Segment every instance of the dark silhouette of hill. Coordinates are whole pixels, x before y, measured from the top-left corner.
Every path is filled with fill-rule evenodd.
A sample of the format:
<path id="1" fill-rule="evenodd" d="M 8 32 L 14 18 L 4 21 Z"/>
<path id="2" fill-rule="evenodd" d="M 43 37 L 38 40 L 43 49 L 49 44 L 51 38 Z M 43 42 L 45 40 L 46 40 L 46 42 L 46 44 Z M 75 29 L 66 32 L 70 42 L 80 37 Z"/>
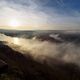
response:
<path id="1" fill-rule="evenodd" d="M 0 29 L 0 33 L 7 35 L 7 36 L 11 36 L 11 37 L 28 38 L 28 39 L 32 39 L 33 37 L 36 37 L 38 39 L 42 41 L 50 41 L 51 42 L 61 43 L 61 42 L 73 42 L 73 43 L 77 44 L 77 43 L 80 43 L 80 32 L 79 31 L 76 31 L 76 32 L 74 31 L 74 33 L 73 32 L 71 33 L 70 32 L 68 33 L 68 32 L 66 32 L 67 30 L 34 30 L 32 31 L 32 30 L 28 30 L 28 31 L 27 30 L 4 30 L 4 29 Z M 60 39 L 57 39 L 55 37 L 50 37 L 50 36 L 52 34 L 52 35 L 55 35 L 58 34 L 58 38 L 60 38 Z M 60 40 L 61 39 L 61 40 Z"/>
<path id="2" fill-rule="evenodd" d="M 15 76 L 12 76 L 15 78 L 13 79 L 9 79 L 11 80 L 80 80 L 80 68 L 76 65 L 72 63 L 66 63 L 62 61 L 59 61 L 55 59 L 46 58 L 48 59 L 42 62 L 36 61 L 29 55 L 25 56 L 23 55 L 19 52 L 15 51 L 8 46 L 3 44 L 0 48 L 0 59 L 6 62 L 4 63 L 7 63 L 8 67 L 8 71 L 6 71 L 7 75 L 12 75 L 10 74 L 15 75 Z M 5 66 L 3 69 L 1 67 L 0 70 L 4 70 Z M 17 79 L 18 78 L 14 77 L 16 76 L 21 78 Z M 4 80 L 6 80 L 5 78 Z M 5 75 L 5 72 L 4 73 Z"/>
<path id="3" fill-rule="evenodd" d="M 64 41 L 53 38 L 55 37 L 50 37 L 50 33 L 45 33 L 47 34 L 41 34 L 36 36 L 36 39 L 38 39 L 42 41 L 48 41 L 56 43 L 62 43 Z"/>

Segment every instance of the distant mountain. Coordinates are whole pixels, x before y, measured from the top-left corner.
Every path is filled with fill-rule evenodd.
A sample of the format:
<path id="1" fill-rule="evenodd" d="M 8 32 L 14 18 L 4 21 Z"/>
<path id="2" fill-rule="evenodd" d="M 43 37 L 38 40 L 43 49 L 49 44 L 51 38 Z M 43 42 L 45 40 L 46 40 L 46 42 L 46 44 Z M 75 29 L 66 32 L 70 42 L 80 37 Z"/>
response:
<path id="1" fill-rule="evenodd" d="M 61 43 L 62 42 L 69 42 L 80 43 L 80 32 L 78 31 L 69 31 L 65 30 L 67 31 L 62 30 L 64 31 L 60 30 L 6 30 L 0 29 L 0 33 L 2 33 L 8 36 L 17 37 L 25 38 L 32 39 L 38 39 L 42 41 L 46 41 L 57 42 Z"/>

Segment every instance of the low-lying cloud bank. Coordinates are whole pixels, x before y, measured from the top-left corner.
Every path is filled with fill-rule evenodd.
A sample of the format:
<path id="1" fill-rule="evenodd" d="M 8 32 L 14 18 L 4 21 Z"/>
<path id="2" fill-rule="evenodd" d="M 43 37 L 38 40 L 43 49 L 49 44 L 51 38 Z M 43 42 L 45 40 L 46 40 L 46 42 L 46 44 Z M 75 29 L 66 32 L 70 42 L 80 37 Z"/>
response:
<path id="1" fill-rule="evenodd" d="M 27 39 L 23 38 L 13 37 L 7 36 L 3 34 L 0 34 L 0 41 L 6 41 L 8 46 L 9 46 L 15 50 L 16 50 L 24 54 L 25 55 L 29 54 L 30 55 L 35 59 L 38 60 L 38 59 L 41 60 L 47 60 L 48 57 L 54 59 L 62 60 L 66 62 L 70 62 L 75 63 L 78 65 L 80 65 L 80 46 L 79 45 L 75 45 L 75 44 L 70 42 L 66 43 L 66 42 L 56 44 L 54 41 L 53 43 L 49 41 L 41 41 L 37 39 Z M 30 53 L 27 53 L 28 52 Z"/>

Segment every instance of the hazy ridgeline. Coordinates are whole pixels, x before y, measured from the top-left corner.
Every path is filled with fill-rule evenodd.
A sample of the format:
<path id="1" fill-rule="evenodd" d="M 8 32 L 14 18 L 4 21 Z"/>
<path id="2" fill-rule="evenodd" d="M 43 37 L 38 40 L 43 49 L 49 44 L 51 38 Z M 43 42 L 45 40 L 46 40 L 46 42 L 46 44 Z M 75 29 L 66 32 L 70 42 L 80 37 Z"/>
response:
<path id="1" fill-rule="evenodd" d="M 63 40 L 59 35 L 60 34 L 54 35 L 54 33 L 52 37 L 56 39 L 54 40 L 60 40 L 64 42 L 59 43 L 52 41 L 54 42 L 47 40 L 45 40 L 43 41 L 37 38 L 36 37 L 36 36 L 33 37 L 29 39 L 30 38 L 24 38 L 26 37 L 22 38 L 14 37 L 3 35 L 5 34 L 1 34 L 0 39 L 1 41 L 5 41 L 8 42 L 4 44 L 6 44 L 11 47 L 11 48 L 24 54 L 25 55 L 30 55 L 37 61 L 42 61 L 40 62 L 46 61 L 48 64 L 50 61 L 53 62 L 48 58 L 56 59 L 67 62 L 74 63 L 80 66 L 80 45 L 76 43 L 74 43 L 74 40 L 72 39 L 73 41 L 69 41 L 69 39 L 67 42 L 65 41 L 66 39 Z M 73 34 L 75 33 L 73 32 L 70 33 L 69 31 L 68 31 L 66 31 L 65 34 L 69 33 L 72 34 L 74 35 L 72 36 L 77 36 Z M 26 53 L 29 52 L 29 54 Z M 78 32 L 77 34 L 79 34 Z M 78 41 L 79 43 L 79 40 Z"/>

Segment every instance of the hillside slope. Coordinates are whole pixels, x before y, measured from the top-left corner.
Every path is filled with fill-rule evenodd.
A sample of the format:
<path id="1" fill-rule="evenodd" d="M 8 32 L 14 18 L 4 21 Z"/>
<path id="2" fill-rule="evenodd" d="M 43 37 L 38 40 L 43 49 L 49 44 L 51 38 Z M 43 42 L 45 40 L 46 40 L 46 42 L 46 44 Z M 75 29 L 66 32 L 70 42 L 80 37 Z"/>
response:
<path id="1" fill-rule="evenodd" d="M 46 64 L 45 62 L 41 63 L 32 59 L 32 57 L 28 55 L 29 56 L 25 56 L 20 53 L 16 51 L 15 51 L 6 45 L 3 44 L 0 48 L 0 59 L 4 61 L 6 64 L 7 62 L 8 67 L 6 72 L 3 73 L 6 75 L 7 75 L 6 77 L 8 76 L 8 78 L 11 78 L 8 80 L 80 80 L 80 70 L 78 66 L 76 65 L 75 64 L 62 62 L 60 64 L 60 61 L 53 59 L 53 63 L 49 63 L 51 64 L 49 66 L 46 61 Z M 4 79 L 1 79 L 2 80 L 7 80 L 6 78 Z M 1 76 L 3 74 L 2 72 Z M 3 78 L 5 77 L 5 76 L 3 76 Z M 55 63 L 56 61 L 56 65 Z M 0 70 L 2 70 L 1 68 Z"/>

